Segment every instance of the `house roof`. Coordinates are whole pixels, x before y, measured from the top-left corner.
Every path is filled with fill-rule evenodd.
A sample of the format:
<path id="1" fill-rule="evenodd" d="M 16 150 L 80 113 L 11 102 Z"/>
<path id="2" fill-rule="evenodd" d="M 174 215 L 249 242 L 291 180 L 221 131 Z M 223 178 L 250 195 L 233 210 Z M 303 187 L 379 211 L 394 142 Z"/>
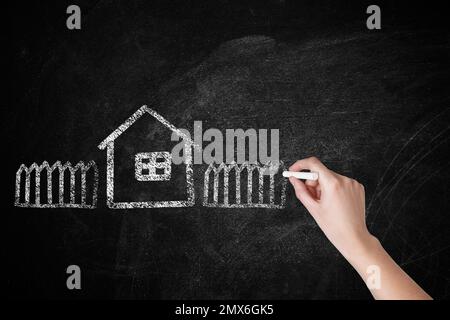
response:
<path id="1" fill-rule="evenodd" d="M 125 121 L 105 139 L 97 147 L 102 150 L 105 149 L 108 144 L 112 142 L 116 139 L 131 126 L 143 115 L 147 113 L 154 117 L 157 120 L 166 127 L 175 133 L 185 141 L 192 145 L 194 144 L 190 137 L 177 128 L 157 112 L 150 108 L 145 105 L 143 105 Z"/>

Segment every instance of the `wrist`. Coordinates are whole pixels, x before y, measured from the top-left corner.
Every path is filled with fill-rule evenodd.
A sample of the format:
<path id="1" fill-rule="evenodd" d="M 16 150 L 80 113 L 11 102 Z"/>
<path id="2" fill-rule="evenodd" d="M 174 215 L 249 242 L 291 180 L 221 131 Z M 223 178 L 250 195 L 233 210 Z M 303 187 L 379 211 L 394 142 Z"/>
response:
<path id="1" fill-rule="evenodd" d="M 378 239 L 374 236 L 368 232 L 360 236 L 353 242 L 351 247 L 346 250 L 341 252 L 347 261 L 353 265 L 357 264 L 361 261 L 370 261 L 372 256 L 378 255 L 382 251 L 384 250 L 381 245 Z"/>

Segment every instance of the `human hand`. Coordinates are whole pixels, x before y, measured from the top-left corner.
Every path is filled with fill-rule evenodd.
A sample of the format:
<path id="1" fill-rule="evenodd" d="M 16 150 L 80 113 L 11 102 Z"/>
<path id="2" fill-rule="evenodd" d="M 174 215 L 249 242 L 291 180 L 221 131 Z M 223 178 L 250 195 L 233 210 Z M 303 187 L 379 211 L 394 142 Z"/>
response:
<path id="1" fill-rule="evenodd" d="M 317 181 L 307 180 L 304 182 L 291 176 L 289 179 L 295 190 L 296 196 L 307 209 L 331 243 L 348 259 L 355 255 L 377 240 L 370 233 L 366 227 L 365 216 L 365 194 L 363 185 L 353 179 L 338 174 L 330 170 L 315 157 L 296 161 L 289 169 L 291 171 L 300 171 L 304 169 L 308 169 L 319 173 L 319 178 Z"/>
<path id="2" fill-rule="evenodd" d="M 304 169 L 308 169 L 319 173 L 319 179 L 315 181 L 308 180 L 304 182 L 293 177 L 289 179 L 295 190 L 296 195 L 310 213 L 326 236 L 342 255 L 346 258 L 368 285 L 369 289 L 375 299 L 432 299 L 420 286 L 401 269 L 383 248 L 378 240 L 370 234 L 366 226 L 365 217 L 365 196 L 364 187 L 355 180 L 338 174 L 328 169 L 317 158 L 313 157 L 297 161 L 288 169 L 292 171 L 300 171 Z M 377 286 L 369 285 L 369 276 L 374 265 L 378 271 L 379 281 Z"/>

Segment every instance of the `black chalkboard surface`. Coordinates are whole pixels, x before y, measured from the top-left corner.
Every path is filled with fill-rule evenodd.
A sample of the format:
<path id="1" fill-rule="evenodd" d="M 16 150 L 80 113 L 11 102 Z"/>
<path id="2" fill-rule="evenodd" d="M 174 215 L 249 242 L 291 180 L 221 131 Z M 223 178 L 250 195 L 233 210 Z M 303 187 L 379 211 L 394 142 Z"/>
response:
<path id="1" fill-rule="evenodd" d="M 5 187 L 2 203 L 7 218 L 5 252 L 8 270 L 7 287 L 10 297 L 182 299 L 363 299 L 371 297 L 363 282 L 325 237 L 303 206 L 296 199 L 289 184 L 284 208 L 224 208 L 203 206 L 205 164 L 192 164 L 193 198 L 187 207 L 109 209 L 107 189 L 107 149 L 97 146 L 145 104 L 178 128 L 194 133 L 194 121 L 201 121 L 206 128 L 280 129 L 280 159 L 288 165 L 301 158 L 316 155 L 330 168 L 365 185 L 368 227 L 393 257 L 434 298 L 447 299 L 450 283 L 447 275 L 450 268 L 449 165 L 450 82 L 449 35 L 442 9 L 432 4 L 420 9 L 401 1 L 380 2 L 383 11 L 382 30 L 368 30 L 365 25 L 367 3 L 319 1 L 217 2 L 156 1 L 98 2 L 81 1 L 82 29 L 69 31 L 65 26 L 67 2 L 56 3 L 34 3 L 25 8 L 14 6 L 8 10 L 11 17 L 20 11 L 21 19 L 11 20 L 10 66 L 11 70 L 9 102 L 4 108 L 2 135 L 6 138 L 3 173 Z M 14 205 L 16 170 L 22 165 L 61 162 L 95 161 L 98 172 L 98 194 L 95 208 L 29 208 Z M 146 114 L 115 140 L 115 196 L 125 201 L 188 199 L 186 180 L 173 180 L 173 186 L 157 183 L 145 188 L 134 180 L 134 153 L 164 150 L 170 143 L 171 130 Z M 80 266 L 83 275 L 82 290 L 66 290 L 66 267 L 74 264 Z M 87 198 L 91 199 L 95 177 L 88 174 Z M 66 190 L 66 201 L 70 201 L 70 190 Z"/>

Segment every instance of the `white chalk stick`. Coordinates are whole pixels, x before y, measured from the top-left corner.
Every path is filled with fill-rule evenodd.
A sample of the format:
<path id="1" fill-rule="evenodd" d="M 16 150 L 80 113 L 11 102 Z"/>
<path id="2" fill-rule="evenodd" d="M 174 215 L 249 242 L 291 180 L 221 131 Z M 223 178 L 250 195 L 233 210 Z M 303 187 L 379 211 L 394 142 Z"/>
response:
<path id="1" fill-rule="evenodd" d="M 309 180 L 318 180 L 319 174 L 318 176 L 318 172 L 299 172 L 287 171 L 283 171 L 283 177 L 289 178 L 290 177 L 294 177 L 298 179 Z"/>

